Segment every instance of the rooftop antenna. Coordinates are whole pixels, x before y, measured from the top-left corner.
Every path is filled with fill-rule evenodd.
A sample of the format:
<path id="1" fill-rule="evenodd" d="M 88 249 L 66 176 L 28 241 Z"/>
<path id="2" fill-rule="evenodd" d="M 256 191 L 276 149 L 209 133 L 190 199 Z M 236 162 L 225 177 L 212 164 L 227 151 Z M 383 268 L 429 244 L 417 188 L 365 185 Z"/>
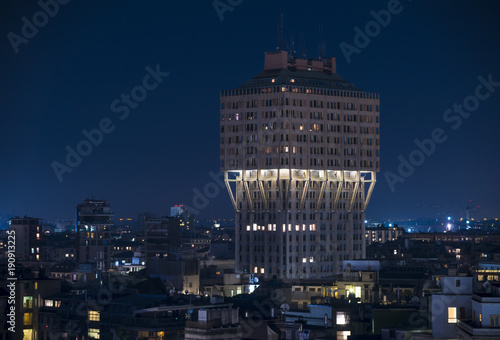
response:
<path id="1" fill-rule="evenodd" d="M 320 42 L 319 50 L 320 53 L 319 58 L 322 59 L 326 58 L 326 45 L 325 41 L 323 37 L 323 25 L 320 24 L 319 26 Z"/>
<path id="2" fill-rule="evenodd" d="M 278 52 L 283 50 L 283 33 L 284 19 L 283 14 L 281 11 L 280 18 L 279 32 L 278 43 L 279 47 L 277 47 Z"/>
<path id="3" fill-rule="evenodd" d="M 299 45 L 301 56 L 301 58 L 305 58 L 307 57 L 306 52 L 305 44 L 304 40 L 304 36 L 303 32 L 300 32 L 299 37 Z"/>
<path id="4" fill-rule="evenodd" d="M 294 59 L 295 57 L 295 44 L 294 35 L 292 31 L 291 38 L 291 54 Z"/>

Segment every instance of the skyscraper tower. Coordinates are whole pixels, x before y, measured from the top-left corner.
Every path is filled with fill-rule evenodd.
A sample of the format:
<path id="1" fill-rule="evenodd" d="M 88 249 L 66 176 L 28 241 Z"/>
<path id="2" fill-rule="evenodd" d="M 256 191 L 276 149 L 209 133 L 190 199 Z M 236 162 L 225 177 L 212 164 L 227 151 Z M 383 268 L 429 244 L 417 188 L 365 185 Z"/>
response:
<path id="1" fill-rule="evenodd" d="M 365 258 L 365 211 L 374 187 L 379 166 L 379 94 L 364 92 L 337 74 L 335 58 L 323 59 L 295 59 L 287 52 L 281 51 L 266 53 L 264 71 L 236 89 L 221 91 L 220 100 L 220 166 L 225 175 L 225 182 L 236 213 L 236 271 L 250 273 L 269 278 L 275 275 L 283 279 L 331 277 L 340 271 L 343 260 Z"/>

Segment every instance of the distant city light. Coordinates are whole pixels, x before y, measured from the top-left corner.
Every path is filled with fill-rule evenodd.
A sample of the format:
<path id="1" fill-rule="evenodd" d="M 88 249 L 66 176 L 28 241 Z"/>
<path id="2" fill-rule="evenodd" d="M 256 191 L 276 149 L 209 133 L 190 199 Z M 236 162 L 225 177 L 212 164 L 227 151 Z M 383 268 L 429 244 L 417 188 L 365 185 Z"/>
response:
<path id="1" fill-rule="evenodd" d="M 451 224 L 447 224 L 447 230 L 451 230 L 452 225 Z"/>
<path id="2" fill-rule="evenodd" d="M 449 216 L 447 218 L 449 222 L 451 219 L 451 217 Z"/>
<path id="3" fill-rule="evenodd" d="M 389 225 L 389 227 L 392 227 L 393 226 L 391 222 Z"/>
<path id="4" fill-rule="evenodd" d="M 363 221 L 366 223 L 364 224 L 368 223 L 368 220 Z"/>

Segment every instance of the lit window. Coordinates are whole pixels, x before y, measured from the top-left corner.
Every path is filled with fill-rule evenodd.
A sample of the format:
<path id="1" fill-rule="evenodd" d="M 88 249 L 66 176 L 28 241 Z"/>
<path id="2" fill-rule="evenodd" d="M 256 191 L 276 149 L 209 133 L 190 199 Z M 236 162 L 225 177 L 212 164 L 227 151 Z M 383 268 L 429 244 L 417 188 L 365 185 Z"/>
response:
<path id="1" fill-rule="evenodd" d="M 349 331 L 337 331 L 337 340 L 347 340 L 348 338 L 351 334 L 351 332 Z"/>
<path id="2" fill-rule="evenodd" d="M 100 313 L 97 311 L 89 311 L 89 321 L 100 321 Z"/>
<path id="3" fill-rule="evenodd" d="M 100 339 L 100 330 L 98 329 L 93 328 L 89 328 L 88 334 L 89 338 L 94 339 Z"/>
<path id="4" fill-rule="evenodd" d="M 336 324 L 339 325 L 344 325 L 348 324 L 348 322 L 347 317 L 345 312 L 336 311 Z"/>
<path id="5" fill-rule="evenodd" d="M 32 313 L 24 313 L 24 324 L 25 326 L 29 326 L 32 325 Z"/>
<path id="6" fill-rule="evenodd" d="M 457 323 L 457 308 L 455 307 L 448 307 L 448 323 Z"/>
<path id="7" fill-rule="evenodd" d="M 31 308 L 32 308 L 32 302 L 33 298 L 30 296 L 26 296 L 24 297 L 23 298 L 23 307 L 28 309 Z"/>

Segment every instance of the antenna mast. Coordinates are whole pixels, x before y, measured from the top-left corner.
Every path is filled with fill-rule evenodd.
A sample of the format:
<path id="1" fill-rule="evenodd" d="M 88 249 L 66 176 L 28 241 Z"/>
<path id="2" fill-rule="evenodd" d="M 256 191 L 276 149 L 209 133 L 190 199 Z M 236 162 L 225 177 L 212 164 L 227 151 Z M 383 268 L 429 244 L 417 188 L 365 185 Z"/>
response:
<path id="1" fill-rule="evenodd" d="M 280 15 L 280 25 L 279 42 L 279 51 L 282 51 L 283 47 L 283 37 L 284 21 L 284 17 L 282 12 Z"/>

